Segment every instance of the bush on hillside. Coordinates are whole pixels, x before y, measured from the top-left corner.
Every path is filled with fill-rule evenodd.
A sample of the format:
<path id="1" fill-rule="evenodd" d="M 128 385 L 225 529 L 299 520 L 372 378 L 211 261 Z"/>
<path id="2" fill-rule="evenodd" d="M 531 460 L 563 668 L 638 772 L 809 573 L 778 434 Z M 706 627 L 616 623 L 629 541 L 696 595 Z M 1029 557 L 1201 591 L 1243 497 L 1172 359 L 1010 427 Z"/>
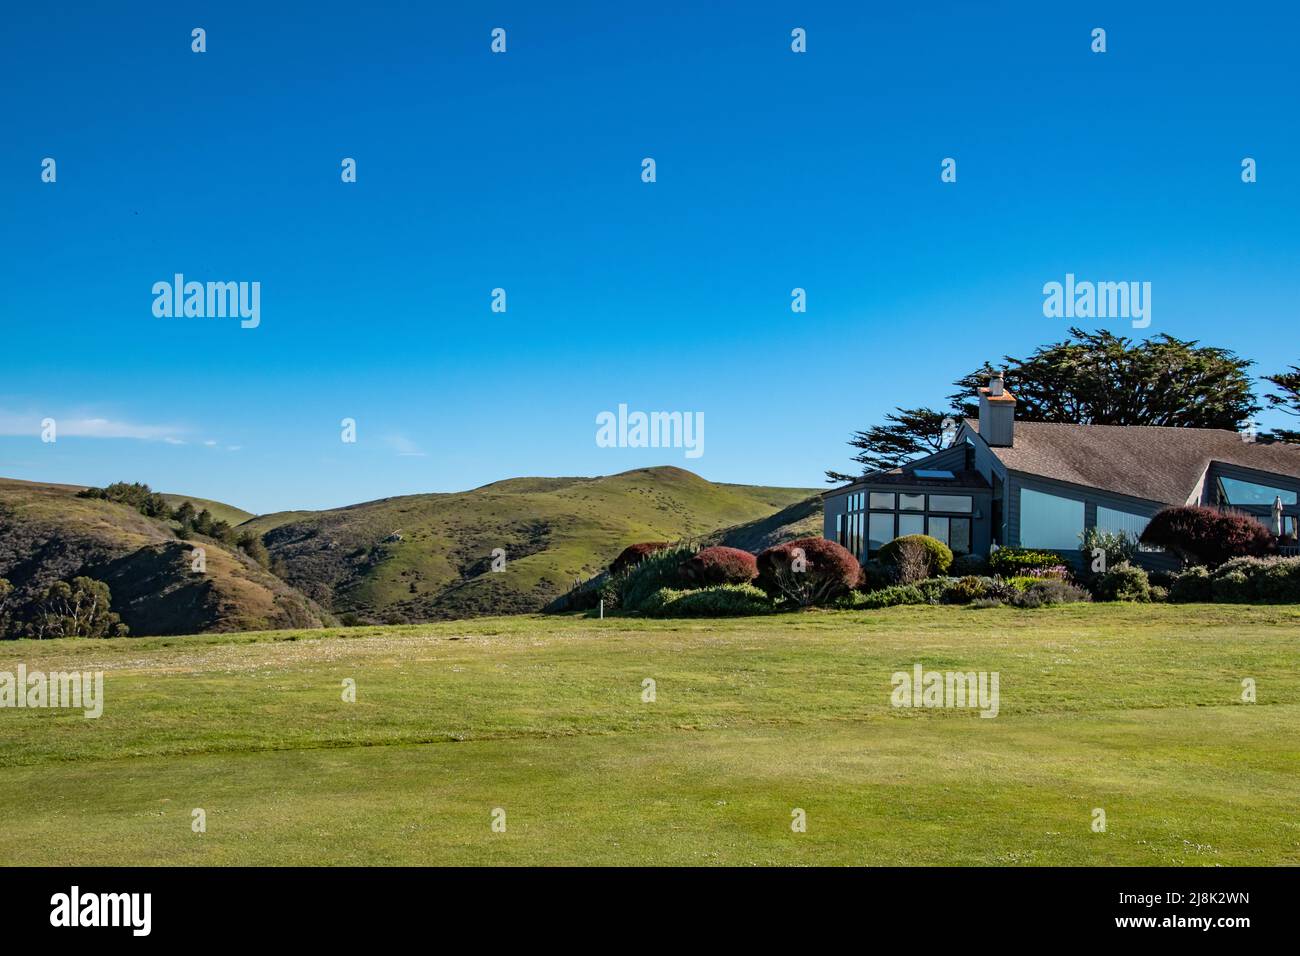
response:
<path id="1" fill-rule="evenodd" d="M 725 584 L 748 584 L 758 576 L 757 559 L 750 552 L 726 546 L 715 546 L 703 549 L 687 560 L 683 566 L 684 574 L 696 585 L 703 586 Z"/>
<path id="2" fill-rule="evenodd" d="M 662 588 L 679 589 L 689 587 L 692 583 L 683 571 L 683 565 L 695 552 L 694 547 L 678 545 L 659 550 L 642 558 L 638 564 L 621 574 L 611 575 L 609 588 L 614 594 L 612 606 L 630 612 L 640 611 L 643 604 Z"/>
<path id="3" fill-rule="evenodd" d="M 1285 603 L 1300 602 L 1300 558 L 1246 558 L 1231 559 L 1210 573 L 1211 593 L 1214 601 L 1224 603 Z"/>
<path id="4" fill-rule="evenodd" d="M 781 600 L 799 607 L 827 605 L 851 590 L 860 581 L 861 569 L 853 554 L 837 543 L 821 538 L 806 538 L 777 545 L 762 552 L 757 558 L 758 576 L 756 584 L 774 600 Z"/>
<path id="5" fill-rule="evenodd" d="M 990 572 L 1003 577 L 1012 577 L 1034 571 L 1061 566 L 1061 556 L 1055 552 L 1032 549 L 1003 547 L 992 553 L 988 561 Z"/>
<path id="6" fill-rule="evenodd" d="M 878 558 L 882 565 L 895 568 L 897 580 L 901 583 L 906 584 L 946 574 L 953 561 L 953 554 L 947 545 L 928 535 L 904 535 L 888 542 L 879 550 Z"/>
<path id="7" fill-rule="evenodd" d="M 1180 506 L 1163 509 L 1153 517 L 1141 535 L 1141 542 L 1163 548 L 1175 554 L 1187 565 L 1204 565 L 1215 567 L 1235 557 L 1268 555 L 1275 547 L 1271 532 L 1259 522 L 1249 516 L 1205 507 Z"/>
<path id="8" fill-rule="evenodd" d="M 683 591 L 667 588 L 660 589 L 642 604 L 641 611 L 645 616 L 660 618 L 687 617 L 723 617 L 746 616 L 770 613 L 773 609 L 765 593 L 750 583 L 738 584 L 720 584 L 700 589 Z"/>
<path id="9" fill-rule="evenodd" d="M 1136 539 L 1122 532 L 1109 532 L 1093 527 L 1085 530 L 1080 536 L 1084 579 L 1090 580 L 1123 563 L 1132 564 L 1138 552 L 1138 545 Z"/>
<path id="10" fill-rule="evenodd" d="M 916 605 L 928 603 L 922 592 L 914 585 L 895 584 L 858 597 L 854 602 L 854 606 L 869 609 L 877 609 L 903 605 Z"/>
<path id="11" fill-rule="evenodd" d="M 897 582 L 896 569 L 892 566 L 886 566 L 876 559 L 871 559 L 862 564 L 859 580 L 855 586 L 857 590 L 868 593 L 890 586 Z"/>
<path id="12" fill-rule="evenodd" d="M 668 542 L 646 542 L 630 545 L 624 549 L 609 566 L 608 570 L 611 575 L 616 575 L 633 568 L 648 556 L 666 549 L 670 546 Z"/>

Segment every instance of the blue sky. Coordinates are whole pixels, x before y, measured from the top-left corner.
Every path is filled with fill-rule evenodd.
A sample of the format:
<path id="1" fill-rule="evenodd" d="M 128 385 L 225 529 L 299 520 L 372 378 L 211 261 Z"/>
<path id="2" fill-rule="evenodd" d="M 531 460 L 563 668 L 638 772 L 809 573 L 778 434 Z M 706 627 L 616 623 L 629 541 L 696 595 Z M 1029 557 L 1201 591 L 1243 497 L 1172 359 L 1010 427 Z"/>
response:
<path id="1" fill-rule="evenodd" d="M 0 323 L 0 475 L 96 485 L 123 478 L 258 510 L 335 506 L 394 494 L 457 490 L 516 475 L 604 474 L 651 464 L 680 464 L 716 481 L 821 486 L 824 469 L 849 467 L 848 435 L 898 404 L 939 404 L 954 378 L 980 362 L 1061 338 L 1069 322 L 1042 316 L 1042 285 L 1072 272 L 1082 279 L 1152 282 L 1151 328 L 1232 348 L 1271 372 L 1298 361 L 1300 66 L 1292 50 L 1300 15 L 1287 3 L 1235 7 L 1129 3 L 879 4 L 191 4 L 16 5 L 0 38 Z M 261 282 L 261 326 L 242 330 L 235 319 L 155 318 L 151 286 L 180 272 L 189 279 Z M 595 416 L 618 407 L 705 413 L 705 452 L 597 447 Z M 37 437 L 44 416 L 63 425 L 56 444 Z M 807 29 L 808 53 L 790 52 L 791 28 Z M 340 182 L 341 158 L 357 159 L 358 182 Z M 492 28 L 507 29 L 507 53 L 489 52 Z M 1244 156 L 1258 160 L 1258 183 L 1240 182 Z M 942 158 L 957 159 L 957 183 L 940 183 Z M 191 53 L 191 28 L 207 29 L 207 53 Z M 808 312 L 790 312 L 792 288 L 807 289 Z M 1107 53 L 1090 52 L 1092 28 L 1107 29 Z M 57 183 L 40 182 L 42 158 L 57 159 Z M 357 420 L 358 442 L 340 442 L 342 418 Z M 507 289 L 508 312 L 489 311 L 494 287 Z M 642 158 L 657 160 L 657 183 L 640 182 Z"/>

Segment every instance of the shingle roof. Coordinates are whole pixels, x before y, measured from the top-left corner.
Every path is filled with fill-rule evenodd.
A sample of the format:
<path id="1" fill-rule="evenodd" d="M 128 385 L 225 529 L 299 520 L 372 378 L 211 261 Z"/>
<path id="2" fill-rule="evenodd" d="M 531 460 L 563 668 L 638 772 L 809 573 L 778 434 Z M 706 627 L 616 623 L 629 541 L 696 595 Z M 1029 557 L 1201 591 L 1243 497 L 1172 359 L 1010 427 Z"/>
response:
<path id="1" fill-rule="evenodd" d="M 1014 446 L 991 448 L 1008 469 L 1169 504 L 1183 504 L 1193 492 L 1210 463 L 1216 461 L 1300 479 L 1300 445 L 1245 443 L 1237 432 L 1228 430 L 1147 426 L 1118 426 L 1055 424 L 1017 421 L 1014 426 Z M 978 420 L 967 419 L 966 424 L 978 434 Z"/>

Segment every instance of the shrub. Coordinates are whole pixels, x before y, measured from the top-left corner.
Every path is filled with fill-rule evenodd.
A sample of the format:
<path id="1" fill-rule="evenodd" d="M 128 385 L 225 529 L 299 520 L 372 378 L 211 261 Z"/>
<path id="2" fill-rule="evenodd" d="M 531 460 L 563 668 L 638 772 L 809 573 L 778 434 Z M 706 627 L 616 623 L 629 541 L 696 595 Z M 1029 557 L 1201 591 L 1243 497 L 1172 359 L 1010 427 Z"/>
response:
<path id="1" fill-rule="evenodd" d="M 896 584 L 862 596 L 859 606 L 872 609 L 884 608 L 901 605 L 912 605 L 928 603 L 920 590 L 912 585 Z"/>
<path id="2" fill-rule="evenodd" d="M 883 565 L 895 568 L 899 582 L 906 584 L 946 574 L 953 561 L 953 555 L 948 546 L 928 535 L 905 535 L 894 539 L 883 546 L 878 553 L 878 558 Z"/>
<path id="3" fill-rule="evenodd" d="M 722 584 L 747 584 L 757 577 L 758 572 L 756 558 L 750 552 L 731 547 L 717 546 L 703 549 L 687 560 L 683 566 L 683 572 L 693 582 L 702 586 Z"/>
<path id="4" fill-rule="evenodd" d="M 645 558 L 651 554 L 661 551 L 670 547 L 668 542 L 647 542 L 628 546 L 621 552 L 610 565 L 608 569 L 611 575 L 615 575 L 636 566 Z"/>
<path id="5" fill-rule="evenodd" d="M 1061 565 L 1061 556 L 1055 552 L 1020 548 L 1008 548 L 1004 547 L 997 550 L 990 555 L 988 563 L 992 573 L 1005 577 L 1011 577 L 1031 571 L 1054 567 Z"/>
<path id="6" fill-rule="evenodd" d="M 1172 589 L 1173 584 L 1178 576 L 1176 572 L 1165 570 L 1153 570 L 1148 572 L 1149 580 L 1152 587 L 1161 587 L 1167 590 Z"/>
<path id="7" fill-rule="evenodd" d="M 1019 607 L 1027 608 L 1092 601 L 1091 596 L 1088 591 L 1078 586 L 1059 579 L 1045 579 L 1036 581 L 1025 590 L 1016 593 L 1012 598 L 1011 603 Z"/>
<path id="8" fill-rule="evenodd" d="M 1086 578 L 1105 573 L 1105 571 L 1094 571 L 1093 566 L 1098 556 L 1104 558 L 1100 566 L 1104 569 L 1110 569 L 1124 563 L 1132 563 L 1138 552 L 1137 540 L 1122 532 L 1107 532 L 1094 527 L 1085 530 L 1080 536 L 1084 574 Z"/>
<path id="9" fill-rule="evenodd" d="M 1169 593 L 1168 588 L 1152 584 L 1150 588 L 1150 600 L 1154 603 L 1166 603 L 1169 599 Z"/>
<path id="10" fill-rule="evenodd" d="M 1243 514 L 1224 512 L 1205 507 L 1180 506 L 1163 509 L 1151 519 L 1140 538 L 1143 543 L 1164 548 L 1179 556 L 1186 565 L 1202 564 L 1214 567 L 1234 557 L 1247 556 L 1262 556 L 1275 550 L 1271 532 L 1256 520 Z"/>
<path id="11" fill-rule="evenodd" d="M 1098 599 L 1105 601 L 1127 601 L 1146 602 L 1150 600 L 1150 584 L 1145 570 L 1128 562 L 1123 562 L 1110 568 L 1095 580 L 1095 592 Z"/>
<path id="12" fill-rule="evenodd" d="M 980 577 L 985 577 L 990 574 L 989 563 L 986 557 L 974 554 L 955 555 L 948 571 L 950 575 L 958 578 L 971 576 Z"/>
<path id="13" fill-rule="evenodd" d="M 896 569 L 891 566 L 887 566 L 875 559 L 863 563 L 859 581 L 856 586 L 857 590 L 868 593 L 878 590 L 896 583 Z"/>
<path id="14" fill-rule="evenodd" d="M 1225 574 L 1213 576 L 1211 580 L 1211 590 L 1214 601 L 1224 603 L 1250 603 L 1253 597 L 1253 588 L 1252 583 L 1246 573 L 1240 570 L 1235 570 Z"/>
<path id="15" fill-rule="evenodd" d="M 748 583 L 738 584 L 720 584 L 696 590 L 683 591 L 664 588 L 656 592 L 643 604 L 642 613 L 652 617 L 717 617 L 746 616 L 769 613 L 773 608 L 762 590 Z"/>
<path id="16" fill-rule="evenodd" d="M 758 572 L 757 585 L 774 600 L 784 600 L 801 607 L 829 604 L 852 589 L 860 579 L 861 569 L 853 554 L 837 543 L 821 538 L 807 538 L 777 545 L 762 552 L 757 559 Z"/>
<path id="17" fill-rule="evenodd" d="M 1185 570 L 1176 576 L 1170 588 L 1170 601 L 1177 603 L 1202 603 L 1209 602 L 1213 599 L 1210 576 L 1206 567 L 1194 566 Z"/>
<path id="18" fill-rule="evenodd" d="M 643 557 L 638 564 L 621 574 L 611 575 L 610 582 L 614 606 L 625 611 L 633 612 L 641 610 L 641 605 L 662 588 L 683 588 L 692 584 L 681 569 L 683 565 L 695 552 L 690 546 L 679 545 L 660 550 Z M 607 608 L 612 605 L 607 601 Z"/>
<path id="19" fill-rule="evenodd" d="M 1282 603 L 1300 603 L 1300 558 L 1291 558 L 1277 561 L 1261 571 L 1256 580 L 1256 587 L 1258 599 L 1265 602 Z"/>
<path id="20" fill-rule="evenodd" d="M 951 582 L 945 578 L 936 578 L 919 581 L 914 585 L 921 594 L 925 602 L 933 605 L 941 603 L 945 592 L 950 586 Z"/>
<path id="21" fill-rule="evenodd" d="M 965 576 L 949 584 L 943 594 L 943 599 L 946 603 L 955 604 L 967 604 L 985 596 L 987 589 L 987 583 L 977 576 Z"/>

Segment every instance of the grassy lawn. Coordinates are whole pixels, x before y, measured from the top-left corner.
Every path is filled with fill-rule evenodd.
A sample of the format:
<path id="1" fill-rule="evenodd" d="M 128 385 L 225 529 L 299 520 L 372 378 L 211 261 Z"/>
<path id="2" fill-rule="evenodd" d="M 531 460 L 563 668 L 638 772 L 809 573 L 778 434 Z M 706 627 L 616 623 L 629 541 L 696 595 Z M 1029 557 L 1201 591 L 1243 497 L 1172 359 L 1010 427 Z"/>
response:
<path id="1" fill-rule="evenodd" d="M 105 714 L 95 721 L 69 711 L 0 709 L 0 864 L 1038 864 L 1300 864 L 1300 607 L 1078 605 L 1032 611 L 913 607 L 702 622 L 520 617 L 398 627 L 103 641 L 3 642 L 0 670 L 105 670 Z M 920 662 L 926 669 L 1000 672 L 1000 713 L 983 720 L 973 710 L 892 708 L 890 677 Z M 791 809 L 807 811 L 807 833 L 791 832 Z M 207 832 L 191 832 L 191 809 L 206 810 Z M 1241 681 L 1257 682 L 1258 703 L 1241 702 Z M 1093 808 L 1105 809 L 1107 832 L 1092 832 Z M 493 808 L 506 811 L 506 832 L 491 831 Z M 656 701 L 641 702 L 644 678 L 656 681 Z M 356 683 L 356 703 L 340 699 L 345 678 Z"/>

